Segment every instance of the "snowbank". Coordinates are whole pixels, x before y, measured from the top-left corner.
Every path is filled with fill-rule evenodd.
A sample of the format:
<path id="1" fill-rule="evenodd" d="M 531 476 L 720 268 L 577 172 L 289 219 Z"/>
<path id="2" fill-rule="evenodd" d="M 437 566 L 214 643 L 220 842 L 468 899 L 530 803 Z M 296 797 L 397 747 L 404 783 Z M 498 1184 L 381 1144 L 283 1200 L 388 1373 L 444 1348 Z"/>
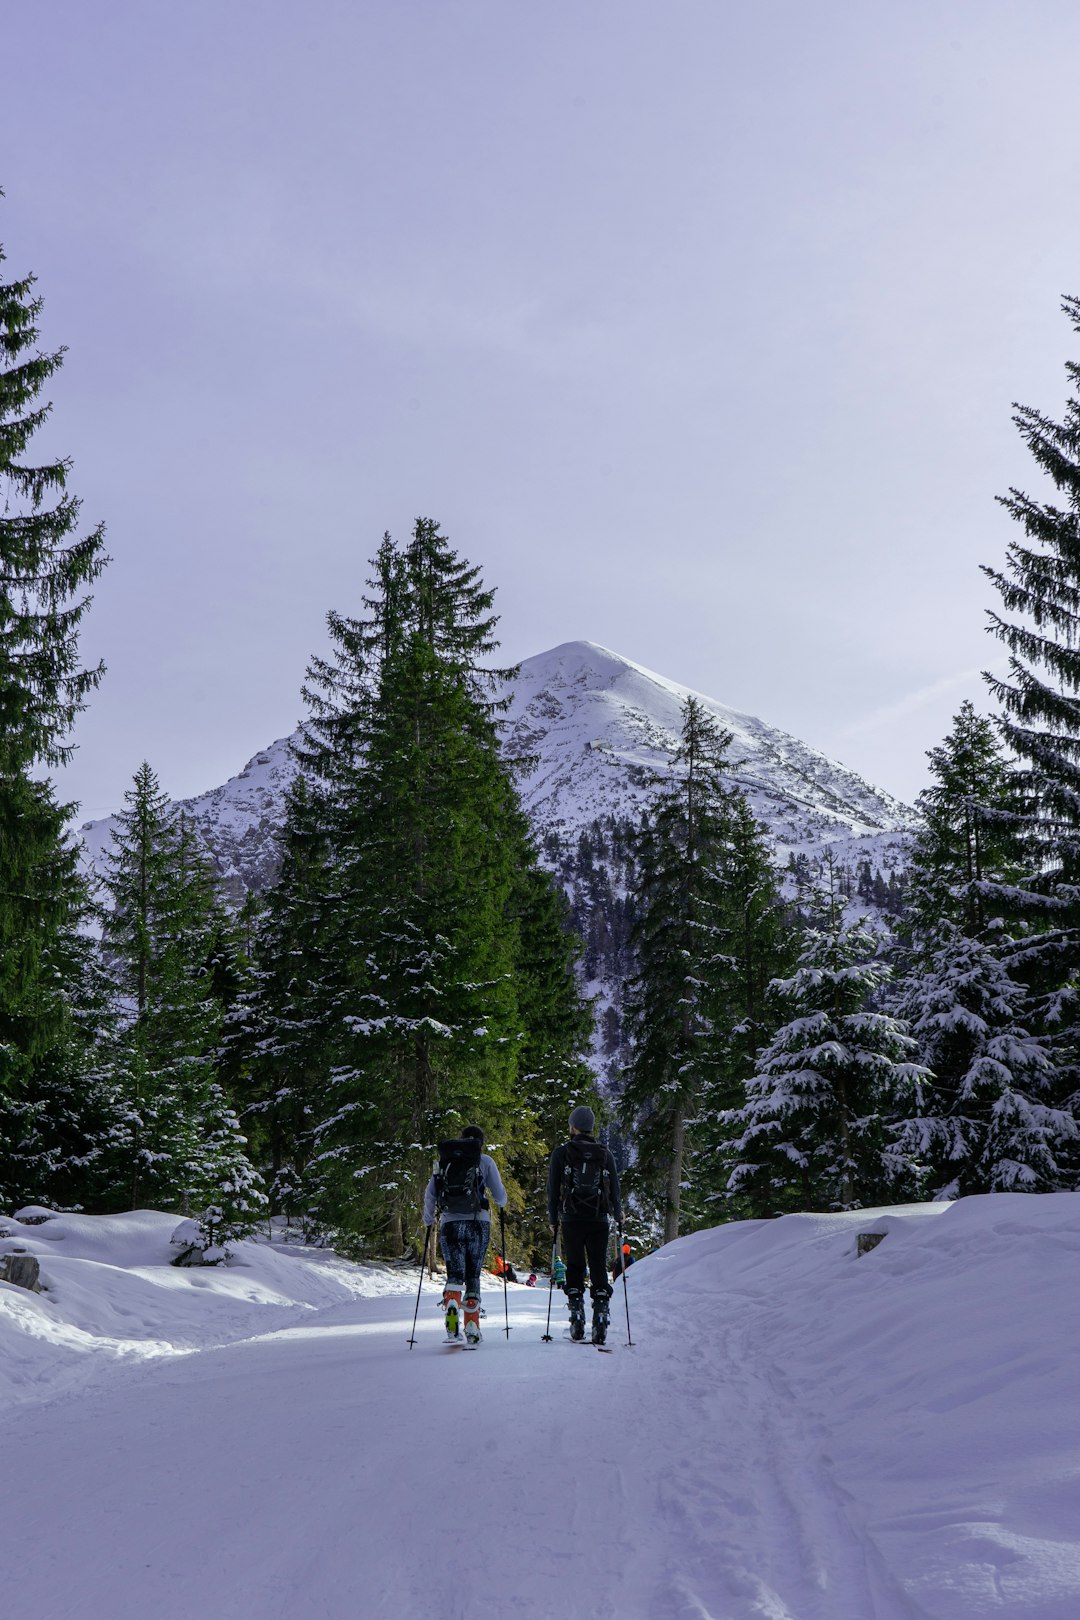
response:
<path id="1" fill-rule="evenodd" d="M 179 1217 L 149 1210 L 114 1216 L 89 1216 L 28 1209 L 19 1212 L 24 1219 L 0 1216 L 0 1257 L 19 1248 L 39 1259 L 42 1294 L 0 1283 L 0 1406 L 41 1397 L 91 1376 L 99 1363 L 184 1355 L 295 1324 L 315 1313 L 350 1300 L 415 1290 L 416 1280 L 388 1270 L 352 1265 L 325 1251 L 252 1239 L 234 1245 L 234 1257 L 221 1267 L 175 1268 L 176 1249 L 169 1244 Z"/>
<path id="2" fill-rule="evenodd" d="M 819 1455 L 867 1546 L 891 1577 L 898 1614 L 926 1614 L 952 1620 L 985 1615 L 1071 1620 L 1080 1614 L 1080 1399 L 1077 1392 L 1077 1350 L 1080 1340 L 1080 1197 L 1062 1194 L 974 1196 L 955 1203 L 734 1225 L 691 1236 L 659 1252 L 632 1271 L 646 1322 L 656 1332 L 662 1311 L 673 1322 L 699 1322 L 702 1335 L 719 1343 L 737 1322 L 739 1353 L 772 1371 L 777 1406 L 786 1407 L 791 1448 L 797 1451 L 797 1430 Z M 884 1242 L 858 1257 L 854 1237 L 862 1231 L 885 1232 Z"/>
<path id="3" fill-rule="evenodd" d="M 1080 1198 L 996 1195 L 957 1203 L 744 1223 L 689 1236 L 637 1262 L 615 1292 L 611 1356 L 563 1340 L 564 1304 L 556 1293 L 551 1343 L 543 1343 L 547 1291 L 511 1288 L 506 1336 L 501 1289 L 488 1290 L 484 1343 L 475 1355 L 442 1348 L 437 1283 L 423 1282 L 415 1350 L 406 1348 L 418 1277 L 352 1266 L 322 1254 L 249 1242 L 228 1267 L 186 1272 L 167 1265 L 173 1217 L 144 1213 L 101 1221 L 68 1215 L 10 1238 L 39 1255 L 48 1295 L 0 1287 L 0 1375 L 5 1424 L 5 1533 L 35 1552 L 5 1574 L 9 1612 L 42 1620 L 185 1620 L 203 1612 L 221 1620 L 336 1620 L 507 1615 L 524 1620 L 1068 1620 L 1080 1615 L 1080 1402 L 1075 1389 L 1080 1320 Z M 478 1595 L 477 1562 L 493 1538 L 512 1551 L 487 1569 Z M 870 1254 L 855 1253 L 860 1231 L 885 1234 Z M 35 1537 L 41 1524 L 63 1525 L 62 1538 Z"/>

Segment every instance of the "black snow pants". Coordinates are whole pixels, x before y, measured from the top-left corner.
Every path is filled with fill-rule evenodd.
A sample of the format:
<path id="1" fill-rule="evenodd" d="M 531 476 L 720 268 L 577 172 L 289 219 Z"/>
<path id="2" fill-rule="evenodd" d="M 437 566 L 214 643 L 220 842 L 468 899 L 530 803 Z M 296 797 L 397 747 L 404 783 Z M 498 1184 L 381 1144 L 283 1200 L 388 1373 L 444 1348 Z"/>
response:
<path id="1" fill-rule="evenodd" d="M 587 1264 L 590 1283 L 590 1296 L 594 1299 L 608 1297 L 612 1292 L 607 1273 L 607 1255 L 609 1228 L 607 1219 L 588 1220 L 569 1217 L 564 1219 L 560 1227 L 566 1266 L 566 1290 L 568 1294 L 574 1291 L 583 1292 Z"/>

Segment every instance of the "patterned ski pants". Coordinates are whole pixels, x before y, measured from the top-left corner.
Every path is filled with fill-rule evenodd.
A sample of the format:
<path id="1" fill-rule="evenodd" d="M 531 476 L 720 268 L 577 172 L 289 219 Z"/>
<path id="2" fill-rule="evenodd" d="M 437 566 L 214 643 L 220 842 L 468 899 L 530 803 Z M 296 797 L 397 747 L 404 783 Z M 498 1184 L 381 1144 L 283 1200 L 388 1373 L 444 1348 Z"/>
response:
<path id="1" fill-rule="evenodd" d="M 446 1287 L 463 1287 L 465 1296 L 479 1299 L 481 1274 L 489 1240 L 490 1222 L 479 1219 L 466 1218 L 462 1219 L 443 1220 L 440 1224 L 440 1248 L 446 1264 Z"/>

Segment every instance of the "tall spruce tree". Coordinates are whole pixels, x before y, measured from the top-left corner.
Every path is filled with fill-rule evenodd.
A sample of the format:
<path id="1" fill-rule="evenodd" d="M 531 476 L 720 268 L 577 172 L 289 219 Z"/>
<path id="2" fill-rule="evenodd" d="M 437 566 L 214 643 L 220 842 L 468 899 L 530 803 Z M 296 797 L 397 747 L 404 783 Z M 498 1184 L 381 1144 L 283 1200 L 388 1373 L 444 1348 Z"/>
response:
<path id="1" fill-rule="evenodd" d="M 916 940 L 931 938 L 940 922 L 948 921 L 969 938 L 982 939 L 992 923 L 999 928 L 1010 917 L 1022 928 L 1028 904 L 1022 887 L 1025 873 L 1022 827 L 1023 804 L 1011 764 L 1004 754 L 993 721 L 977 714 L 971 701 L 964 701 L 941 745 L 928 752 L 932 784 L 919 795 L 918 806 L 922 824 L 912 852 L 903 935 Z"/>
<path id="2" fill-rule="evenodd" d="M 336 893 L 328 865 L 325 805 L 302 773 L 295 777 L 286 796 L 284 821 L 279 840 L 281 862 L 277 882 L 269 892 L 255 924 L 250 950 L 253 971 L 228 1020 L 224 1043 L 223 1068 L 250 1137 L 254 1158 L 263 1176 L 274 1213 L 303 1220 L 309 1209 L 305 1173 L 312 1151 L 315 1112 L 324 1076 L 332 1067 L 334 1015 L 347 983 L 347 964 L 333 947 L 336 936 L 327 927 Z"/>
<path id="3" fill-rule="evenodd" d="M 902 975 L 892 991 L 892 1005 L 913 1031 L 920 1063 L 932 1072 L 931 1085 L 919 1088 L 919 1113 L 903 1123 L 902 1138 L 927 1170 L 927 1188 L 935 1199 L 1002 1190 L 1047 1190 L 1063 1185 L 1063 1164 L 1072 1150 L 1077 1128 L 1070 1114 L 1054 1104 L 1061 1091 L 1058 1041 L 1038 1031 L 1030 992 L 1011 965 L 1032 949 L 1032 904 L 1024 885 L 1024 817 L 1012 770 L 991 723 L 965 702 L 943 744 L 929 752 L 932 783 L 918 799 L 923 823 L 913 851 L 903 943 L 897 955 Z"/>
<path id="4" fill-rule="evenodd" d="M 945 919 L 922 944 L 921 965 L 904 981 L 896 1007 L 918 1045 L 919 1060 L 931 1073 L 931 1084 L 917 1087 L 918 1112 L 900 1124 L 897 1136 L 912 1158 L 925 1167 L 927 1192 L 934 1199 L 948 1199 L 975 1193 L 1059 1190 L 1069 1184 L 1066 1162 L 1077 1141 L 1078 1127 L 1071 1113 L 1053 1103 L 1059 1090 L 1057 1057 L 1052 1040 L 1031 1031 L 1025 1018 L 1029 1002 L 1027 989 L 1011 976 L 999 942 L 973 938 Z"/>
<path id="5" fill-rule="evenodd" d="M 1010 543 L 1004 569 L 983 568 L 1000 595 L 1009 618 L 990 612 L 990 629 L 1010 650 L 1008 678 L 987 678 L 1004 711 L 1000 724 L 1004 740 L 1021 763 L 1015 779 L 1025 805 L 1015 829 L 1028 843 L 1025 891 L 1040 926 L 1020 965 L 1024 977 L 1043 996 L 1042 1017 L 1048 1026 L 1073 1027 L 1077 1020 L 1077 983 L 1080 976 L 1080 363 L 1072 361 L 1065 367 L 1074 390 L 1060 424 L 1029 406 L 1018 406 L 1013 419 L 1039 468 L 1065 499 L 1063 504 L 1033 499 L 1015 487 L 1000 501 L 1025 532 L 1027 540 Z M 1062 305 L 1075 330 L 1080 331 L 1080 298 L 1068 297 Z"/>
<path id="6" fill-rule="evenodd" d="M 1010 972 L 1032 990 L 1027 1026 L 1053 1039 L 1058 1067 L 1057 1095 L 1047 1101 L 1080 1119 L 1080 361 L 1065 366 L 1072 389 L 1061 423 L 1028 406 L 1017 406 L 1014 420 L 1037 465 L 1058 491 L 1058 500 L 1037 500 L 1013 487 L 1001 503 L 1023 529 L 1027 540 L 1010 543 L 1004 568 L 984 570 L 997 588 L 1009 618 L 990 613 L 990 628 L 1009 650 L 1009 673 L 1003 680 L 987 677 L 1005 712 L 1000 722 L 1003 738 L 1021 763 L 1016 777 L 1025 807 L 1015 826 L 1026 843 L 1024 895 L 1027 905 L 1027 939 L 1018 939 L 1009 957 Z M 1080 1185 L 1080 1156 L 1073 1149 L 1062 1172 L 1070 1185 Z M 1067 297 L 1062 306 L 1074 329 L 1080 333 L 1080 298 Z"/>
<path id="7" fill-rule="evenodd" d="M 506 1166 L 515 1189 L 520 1188 L 521 1207 L 516 1210 L 515 1231 L 526 1255 L 536 1266 L 549 1260 L 550 1233 L 546 1201 L 546 1169 L 550 1146 L 564 1135 L 569 1114 L 578 1103 L 589 1103 L 599 1115 L 603 1109 L 588 1055 L 594 1027 L 591 1008 L 579 991 L 575 970 L 583 952 L 583 943 L 572 929 L 566 895 L 539 864 L 527 839 L 518 866 L 513 918 L 517 940 L 515 980 L 521 1030 L 512 1116 L 505 1120 Z"/>
<path id="8" fill-rule="evenodd" d="M 499 742 L 500 688 L 509 672 L 487 667 L 496 646 L 492 594 L 431 520 L 420 519 L 404 549 L 384 536 L 360 617 L 328 616 L 333 654 L 312 661 L 305 692 L 310 712 L 298 754 L 315 810 L 300 835 L 319 843 L 319 868 L 304 910 L 304 936 L 328 970 L 317 988 L 282 1006 L 294 1028 L 317 1017 L 318 1039 L 300 1038 L 311 1058 L 303 1198 L 321 1217 L 366 1245 L 400 1253 L 437 1138 L 477 1116 L 493 1138 L 512 1127 L 517 1142 L 535 1130 L 535 1110 L 522 1100 L 517 1078 L 523 1058 L 542 1053 L 540 1031 L 528 1029 L 523 1009 L 531 1001 L 537 1012 L 548 1002 L 537 964 L 560 980 L 554 996 L 576 995 L 537 894 L 536 857 Z M 282 959 L 283 924 L 291 909 L 271 902 L 259 969 Z M 263 1009 L 264 1053 L 277 1041 L 272 992 Z M 282 872 L 296 871 L 300 851 L 289 835 Z M 560 1046 L 559 1062 L 573 1062 L 574 1037 Z"/>
<path id="9" fill-rule="evenodd" d="M 846 924 L 833 872 L 827 871 L 828 886 L 795 974 L 772 989 L 788 1020 L 759 1055 L 743 1109 L 732 1120 L 742 1128 L 727 1189 L 739 1214 L 765 1216 L 798 1209 L 849 1209 L 918 1193 L 921 1171 L 900 1140 L 896 1122 L 921 1111 L 917 1092 L 929 1078 L 912 1059 L 916 1045 L 903 1023 L 874 1004 L 889 971 L 881 955 L 881 941 L 861 923 Z"/>
<path id="10" fill-rule="evenodd" d="M 63 361 L 63 349 L 46 354 L 37 347 L 41 300 L 33 294 L 33 276 L 0 284 L 0 1097 L 33 1099 L 34 1074 L 39 1061 L 50 1065 L 70 1039 L 70 1014 L 59 971 L 85 902 L 73 845 L 65 836 L 65 824 L 74 807 L 59 804 L 42 771 L 63 765 L 70 753 L 69 732 L 104 669 L 81 667 L 78 649 L 79 626 L 89 603 L 88 589 L 106 563 L 101 526 L 78 538 L 79 501 L 66 489 L 70 467 L 66 460 L 34 461 L 30 443 L 52 409 L 40 395 Z"/>
<path id="11" fill-rule="evenodd" d="M 117 1153 L 127 1131 L 127 1105 L 116 1079 L 113 1061 L 117 1030 L 114 988 L 102 964 L 97 940 L 85 933 L 69 931 L 53 960 L 63 991 L 66 1015 L 63 1031 L 33 1062 L 30 1079 L 14 1094 L 0 1095 L 0 1205 L 47 1204 L 58 1209 L 85 1208 L 95 1211 L 108 1207 Z"/>
<path id="12" fill-rule="evenodd" d="M 725 1209 L 727 1184 L 733 1164 L 731 1119 L 746 1103 L 746 1084 L 753 1072 L 758 1052 L 775 1033 L 777 1021 L 770 985 L 790 972 L 798 954 L 801 925 L 793 907 L 785 902 L 764 826 L 757 822 L 743 794 L 735 791 L 729 798 L 726 830 L 719 849 L 717 870 L 721 881 L 719 950 L 713 962 L 712 1039 L 715 1061 L 701 1105 L 700 1148 L 694 1177 L 700 1218 L 712 1220 Z"/>
<path id="13" fill-rule="evenodd" d="M 105 947 L 128 1011 L 115 1059 L 116 1082 L 127 1100 L 127 1136 L 117 1144 L 118 1170 L 113 1200 L 129 1208 L 151 1199 L 162 1208 L 190 1201 L 219 1205 L 232 1189 L 247 1186 L 231 1106 L 217 1078 L 225 1007 L 214 982 L 224 955 L 232 955 L 231 926 L 216 892 L 215 877 L 186 817 L 172 813 L 150 765 L 144 762 L 125 797 L 128 808 L 119 813 L 103 884 L 113 904 L 105 917 Z"/>
<path id="14" fill-rule="evenodd" d="M 642 825 L 638 849 L 639 876 L 638 919 L 635 931 L 637 971 L 630 990 L 627 1020 L 633 1051 L 620 1104 L 620 1118 L 635 1144 L 637 1191 L 659 1204 L 665 1243 L 679 1235 L 688 1157 L 694 1152 L 693 1135 L 704 1097 L 713 1089 L 721 1059 L 713 1036 L 718 969 L 725 961 L 724 902 L 721 856 L 730 823 L 730 792 L 724 780 L 725 755 L 730 739 L 692 694 L 683 705 L 681 734 L 672 769 Z"/>

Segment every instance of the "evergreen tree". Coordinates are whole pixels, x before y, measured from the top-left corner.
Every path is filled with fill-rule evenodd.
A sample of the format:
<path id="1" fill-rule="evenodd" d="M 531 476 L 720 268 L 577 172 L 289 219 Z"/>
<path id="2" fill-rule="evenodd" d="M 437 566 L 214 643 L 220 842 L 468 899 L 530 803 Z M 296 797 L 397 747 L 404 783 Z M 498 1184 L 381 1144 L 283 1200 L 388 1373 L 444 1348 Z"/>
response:
<path id="1" fill-rule="evenodd" d="M 630 992 L 628 1015 L 633 1051 L 619 1112 L 636 1145 L 636 1189 L 660 1201 L 665 1243 L 679 1235 L 687 1156 L 693 1152 L 692 1132 L 703 1100 L 714 1084 L 719 1060 L 713 1035 L 718 963 L 725 955 L 721 850 L 729 833 L 730 793 L 723 781 L 724 759 L 730 739 L 691 694 L 683 705 L 681 735 L 671 774 L 642 826 L 638 850 L 639 872 L 638 921 L 635 933 L 638 967 Z"/>
<path id="2" fill-rule="evenodd" d="M 126 1102 L 116 1082 L 111 1057 L 116 1037 L 116 1016 L 112 984 L 102 966 L 97 941 L 82 932 L 67 932 L 53 960 L 63 992 L 66 1016 L 61 1035 L 38 1055 L 24 1084 L 13 1094 L 0 1093 L 0 1207 L 40 1202 L 56 1208 L 100 1208 L 107 1203 L 116 1151 L 127 1127 Z"/>
<path id="3" fill-rule="evenodd" d="M 713 985 L 710 1001 L 714 1066 L 701 1106 L 702 1124 L 695 1178 L 700 1218 L 715 1219 L 716 1201 L 724 1197 L 732 1165 L 731 1116 L 746 1104 L 746 1083 L 753 1073 L 757 1054 L 776 1031 L 776 1017 L 769 989 L 774 980 L 790 972 L 797 955 L 799 935 L 794 909 L 785 904 L 764 826 L 757 822 L 743 794 L 730 794 L 726 830 L 717 854 L 721 890 L 719 950 L 711 966 Z"/>
<path id="4" fill-rule="evenodd" d="M 764 1216 L 795 1209 L 845 1209 L 896 1200 L 896 1193 L 917 1191 L 918 1171 L 900 1142 L 893 1122 L 919 1112 L 918 1090 L 928 1078 L 910 1059 L 916 1045 L 900 1021 L 873 1006 L 888 973 L 877 938 L 862 924 L 845 925 L 836 889 L 829 889 L 793 978 L 777 982 L 773 992 L 789 1019 L 759 1056 L 744 1108 L 733 1119 L 742 1129 L 733 1147 L 737 1157 L 727 1188 L 740 1214 Z"/>
<path id="5" fill-rule="evenodd" d="M 542 1086 L 525 1102 L 517 1082 L 522 1061 L 575 1066 L 574 1009 L 560 1001 L 572 991 L 565 946 L 556 939 L 523 814 L 498 745 L 499 690 L 509 672 L 486 667 L 495 646 L 493 595 L 430 520 L 421 519 L 403 551 L 384 536 L 360 617 L 328 616 L 334 654 L 312 662 L 305 691 L 310 712 L 298 753 L 311 797 L 311 812 L 285 838 L 283 874 L 292 883 L 301 873 L 304 840 L 319 851 L 299 929 L 319 966 L 319 985 L 281 997 L 287 933 L 302 917 L 291 901 L 271 902 L 259 960 L 264 986 L 262 1051 L 272 1059 L 298 1043 L 305 1055 L 305 1201 L 344 1235 L 400 1253 L 436 1139 L 476 1117 L 494 1139 L 512 1126 L 515 1143 L 537 1155 L 535 1113 Z M 527 1026 L 523 1008 L 531 1003 L 538 1019 L 560 1005 L 563 1035 Z"/>
<path id="6" fill-rule="evenodd" d="M 941 745 L 927 752 L 933 781 L 920 795 L 918 804 L 922 825 L 913 849 L 909 875 L 909 899 L 904 931 L 908 938 L 931 938 L 941 921 L 949 921 L 969 939 L 983 939 L 990 924 L 1017 910 L 1017 887 L 1024 877 L 1022 842 L 1018 836 L 1016 817 L 1020 807 L 1012 767 L 1004 755 L 991 720 L 976 714 L 972 702 L 965 701 L 954 719 L 952 729 Z"/>
<path id="7" fill-rule="evenodd" d="M 228 1020 L 223 1049 L 223 1072 L 239 1103 L 244 1124 L 274 1212 L 289 1219 L 306 1216 L 306 1174 L 322 1077 L 330 1071 L 335 1010 L 345 992 L 344 966 L 326 926 L 336 894 L 327 865 L 326 807 L 303 774 L 295 776 L 286 797 L 284 822 L 279 839 L 281 862 L 278 877 L 256 921 L 250 949 L 251 978 Z"/>
<path id="8" fill-rule="evenodd" d="M 920 1061 L 932 1072 L 932 1085 L 919 1088 L 919 1113 L 904 1123 L 899 1135 L 911 1155 L 926 1166 L 930 1196 L 941 1199 L 998 1191 L 1054 1191 L 1069 1183 L 1061 1161 L 1079 1135 L 1073 1114 L 1052 1104 L 1059 1076 L 1052 1042 L 1031 1032 L 1025 1024 L 1026 988 L 1013 979 L 994 945 L 966 936 L 954 923 L 938 922 L 924 970 L 906 982 L 898 1008 L 917 1042 Z"/>
<path id="9" fill-rule="evenodd" d="M 933 782 L 918 800 L 923 820 L 910 868 L 911 900 L 900 958 L 904 974 L 893 1001 L 918 1043 L 919 1061 L 932 1072 L 932 1085 L 921 1090 L 920 1112 L 905 1124 L 902 1136 L 927 1169 L 931 1195 L 941 1198 L 1001 1190 L 1047 1190 L 1067 1183 L 1063 1166 L 1078 1132 L 1070 1113 L 1054 1104 L 1062 1088 L 1058 1042 L 1037 1031 L 1032 996 L 1010 966 L 1032 949 L 1031 912 L 1024 889 L 1022 820 L 1013 774 L 990 723 L 965 702 L 943 744 L 929 753 Z"/>
<path id="10" fill-rule="evenodd" d="M 515 973 L 518 1012 L 522 1026 L 513 1116 L 508 1122 L 506 1164 L 512 1182 L 521 1189 L 521 1207 L 516 1212 L 516 1232 L 533 1265 L 550 1262 L 550 1232 L 546 1203 L 546 1167 L 551 1144 L 563 1138 L 570 1111 L 581 1102 L 590 1104 L 599 1115 L 603 1109 L 587 1054 L 594 1029 L 591 1010 L 580 994 L 574 969 L 582 954 L 582 942 L 572 929 L 567 899 L 550 875 L 536 863 L 530 847 L 519 865 L 515 915 L 518 945 Z"/>
<path id="11" fill-rule="evenodd" d="M 40 399 L 43 389 L 62 363 L 63 350 L 44 355 L 37 348 L 41 300 L 33 294 L 33 277 L 0 284 L 0 1091 L 12 1098 L 31 1085 L 39 1062 L 55 1066 L 61 1049 L 70 1050 L 70 1015 L 58 969 L 78 924 L 86 896 L 77 874 L 76 852 L 64 829 L 72 807 L 58 804 L 51 784 L 40 771 L 61 766 L 70 755 L 69 729 L 104 671 L 80 666 L 77 633 L 90 599 L 86 592 L 105 564 L 102 528 L 77 538 L 79 502 L 67 489 L 68 461 L 34 462 L 29 446 L 52 408 Z"/>
<path id="12" fill-rule="evenodd" d="M 127 1101 L 127 1134 L 119 1145 L 119 1183 L 113 1197 L 133 1208 L 148 1198 L 165 1207 L 191 1200 L 220 1202 L 220 1189 L 237 1181 L 235 1132 L 230 1133 L 231 1110 L 216 1077 L 224 1011 L 213 980 L 223 972 L 222 956 L 233 956 L 229 922 L 218 898 L 213 874 L 185 817 L 172 815 L 151 766 L 142 764 L 125 798 L 128 808 L 119 813 L 104 883 L 113 904 L 105 919 L 105 944 L 129 1013 L 115 1061 L 115 1078 Z"/>
<path id="13" fill-rule="evenodd" d="M 1033 923 L 1031 943 L 1013 958 L 1015 968 L 1040 996 L 1043 1028 L 1072 1029 L 1077 1018 L 1077 983 L 1080 972 L 1080 393 L 1073 393 L 1060 424 L 1027 405 L 1017 407 L 1014 421 L 1037 464 L 1065 499 L 1063 504 L 1035 500 L 1014 487 L 1001 502 L 1027 535 L 1009 545 L 1004 570 L 985 568 L 1012 619 L 990 613 L 990 630 L 1009 648 L 1009 673 L 1006 679 L 987 679 L 1005 709 L 999 724 L 1004 740 L 1021 763 L 1015 779 L 1023 807 L 1015 822 L 1016 835 L 1026 843 L 1024 894 Z M 1062 305 L 1074 328 L 1080 331 L 1080 299 L 1069 297 Z M 1074 390 L 1080 390 L 1080 363 L 1069 362 L 1066 369 Z"/>

